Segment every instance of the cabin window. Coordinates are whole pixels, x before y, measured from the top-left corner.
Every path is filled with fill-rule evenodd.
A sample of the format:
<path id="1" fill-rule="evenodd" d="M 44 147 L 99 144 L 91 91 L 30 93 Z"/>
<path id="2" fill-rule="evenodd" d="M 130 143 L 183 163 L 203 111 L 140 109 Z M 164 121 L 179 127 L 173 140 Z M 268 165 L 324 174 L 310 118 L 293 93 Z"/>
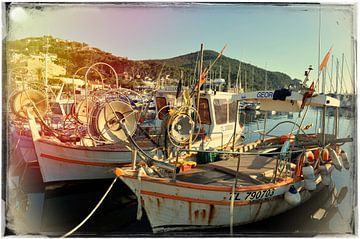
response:
<path id="1" fill-rule="evenodd" d="M 215 99 L 214 102 L 215 118 L 216 124 L 223 124 L 227 123 L 227 114 L 228 116 L 227 109 L 228 111 L 227 100 L 225 99 Z"/>
<path id="2" fill-rule="evenodd" d="M 209 124 L 210 126 L 211 122 L 210 112 L 208 100 L 204 98 L 200 98 L 199 103 L 199 112 L 200 120 L 201 124 Z"/>
<path id="3" fill-rule="evenodd" d="M 237 101 L 229 101 L 229 122 L 234 122 L 236 119 L 236 115 L 238 111 L 237 108 Z"/>
<path id="4" fill-rule="evenodd" d="M 164 97 L 156 97 L 156 105 L 158 113 L 158 116 L 160 120 L 163 120 L 164 116 L 168 113 L 169 108 L 164 106 L 168 105 L 166 103 L 166 98 Z"/>

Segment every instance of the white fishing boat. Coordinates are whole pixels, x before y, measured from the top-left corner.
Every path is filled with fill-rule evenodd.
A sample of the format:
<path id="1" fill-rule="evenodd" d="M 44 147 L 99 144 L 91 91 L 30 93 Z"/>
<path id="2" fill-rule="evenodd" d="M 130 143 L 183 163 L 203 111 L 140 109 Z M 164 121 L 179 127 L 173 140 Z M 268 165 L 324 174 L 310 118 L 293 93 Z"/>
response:
<path id="1" fill-rule="evenodd" d="M 353 141 L 347 138 L 338 139 L 338 110 L 340 103 L 337 99 L 322 95 L 312 97 L 308 93 L 292 92 L 287 96 L 273 100 L 276 91 L 239 93 L 238 100 L 251 100 L 260 103 L 262 110 L 275 110 L 279 112 L 298 112 L 304 107 L 317 106 L 323 109 L 323 122 L 320 133 L 308 133 L 304 132 L 310 127 L 300 125 L 296 122 L 289 122 L 294 126 L 289 134 L 276 136 L 269 134 L 277 127 L 281 127 L 290 121 L 284 121 L 268 131 L 263 133 L 263 138 L 247 144 L 236 145 L 215 153 L 229 156 L 228 160 L 223 160 L 193 167 L 200 154 L 211 154 L 215 151 L 189 149 L 189 147 L 177 147 L 176 155 L 167 159 L 168 165 L 158 165 L 152 160 L 147 160 L 145 165 L 117 168 L 114 173 L 134 192 L 138 199 L 138 220 L 141 216 L 141 207 L 144 208 L 148 219 L 154 232 L 158 232 L 189 229 L 224 227 L 246 224 L 264 219 L 286 211 L 308 200 L 323 187 L 328 186 L 332 179 L 331 174 L 334 167 L 339 170 L 348 163 L 346 154 L 340 147 L 343 143 Z M 326 112 L 329 107 L 335 108 L 336 114 L 332 133 L 326 132 Z M 134 143 L 134 149 L 141 151 Z M 306 117 L 306 112 L 298 118 Z"/>

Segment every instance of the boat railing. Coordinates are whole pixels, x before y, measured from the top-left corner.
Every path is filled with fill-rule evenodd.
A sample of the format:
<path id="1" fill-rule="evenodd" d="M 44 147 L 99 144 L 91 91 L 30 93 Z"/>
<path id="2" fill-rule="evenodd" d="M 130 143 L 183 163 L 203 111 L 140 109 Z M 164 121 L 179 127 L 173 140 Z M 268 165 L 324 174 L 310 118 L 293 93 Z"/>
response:
<path id="1" fill-rule="evenodd" d="M 210 150 L 205 150 L 191 149 L 181 148 L 183 149 L 179 149 L 176 153 L 175 165 L 178 165 L 180 156 L 182 152 L 191 153 L 215 153 L 236 156 L 238 156 L 238 165 L 240 165 L 241 154 L 242 155 L 264 155 L 275 156 L 279 155 L 276 158 L 276 162 L 274 170 L 274 176 L 271 181 L 276 181 L 278 175 L 279 178 L 286 165 L 287 166 L 289 166 L 289 162 L 291 157 L 291 154 L 298 153 L 305 153 L 305 148 L 297 149 L 296 150 L 290 149 L 286 152 L 252 152 L 232 151 Z M 172 177 L 172 181 L 175 182 L 176 180 L 177 171 L 175 170 L 173 173 Z M 307 150 L 315 150 L 321 148 L 320 145 L 319 147 L 307 148 L 306 149 Z M 277 174 L 278 171 L 281 166 L 282 168 L 280 174 Z M 237 174 L 239 173 L 239 167 L 237 167 L 236 175 Z M 280 158 L 285 158 L 285 160 L 284 160 Z M 288 171 L 288 167 L 286 167 L 287 169 Z"/>
<path id="2" fill-rule="evenodd" d="M 220 132 L 214 132 L 210 133 L 213 135 L 214 133 L 214 135 L 219 134 L 221 135 L 221 146 L 219 147 L 223 148 L 224 146 L 224 132 L 218 131 Z M 202 137 L 201 139 L 202 141 L 203 146 L 205 142 L 205 137 Z"/>

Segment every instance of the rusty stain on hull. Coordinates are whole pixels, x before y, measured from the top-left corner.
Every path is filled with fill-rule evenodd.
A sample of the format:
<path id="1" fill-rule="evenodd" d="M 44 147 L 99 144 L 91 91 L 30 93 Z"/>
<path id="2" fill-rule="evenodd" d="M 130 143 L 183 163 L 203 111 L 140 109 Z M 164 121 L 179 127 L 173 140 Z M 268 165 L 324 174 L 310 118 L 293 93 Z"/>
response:
<path id="1" fill-rule="evenodd" d="M 201 211 L 201 217 L 203 221 L 206 217 L 206 211 L 207 210 L 203 209 Z"/>
<path id="2" fill-rule="evenodd" d="M 194 213 L 195 219 L 198 219 L 199 215 L 199 211 L 197 210 L 196 209 Z"/>
<path id="3" fill-rule="evenodd" d="M 192 223 L 192 203 L 190 202 L 188 202 L 189 206 L 188 208 L 189 212 L 188 210 L 189 218 L 189 222 Z"/>
<path id="4" fill-rule="evenodd" d="M 214 217 L 215 213 L 215 208 L 213 204 L 208 205 L 210 206 L 209 213 L 208 221 L 208 225 L 210 225 Z"/>
<path id="5" fill-rule="evenodd" d="M 254 217 L 254 221 L 256 221 L 256 219 L 258 216 L 261 210 L 261 208 L 263 204 L 263 202 L 260 202 L 258 206 L 258 208 L 256 212 Z"/>
<path id="6" fill-rule="evenodd" d="M 160 208 L 160 199 L 158 198 L 156 198 L 157 202 L 157 207 Z"/>

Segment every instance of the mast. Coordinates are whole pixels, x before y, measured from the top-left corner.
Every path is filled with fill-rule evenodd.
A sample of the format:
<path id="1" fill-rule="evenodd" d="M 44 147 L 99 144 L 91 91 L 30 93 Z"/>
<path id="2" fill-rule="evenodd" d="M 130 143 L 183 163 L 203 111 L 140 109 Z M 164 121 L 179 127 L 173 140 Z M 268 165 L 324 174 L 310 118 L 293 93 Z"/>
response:
<path id="1" fill-rule="evenodd" d="M 268 81 L 267 76 L 267 71 L 266 67 L 267 69 L 267 64 L 265 64 L 265 89 L 264 89 L 266 92 L 267 88 L 267 79 Z"/>
<path id="2" fill-rule="evenodd" d="M 240 60 L 239 67 L 239 88 L 238 92 L 241 92 L 242 87 L 241 80 L 241 62 Z"/>
<path id="3" fill-rule="evenodd" d="M 254 82 L 255 76 L 254 71 L 255 67 L 253 67 L 252 72 L 252 78 L 251 91 L 253 91 L 254 86 Z"/>
<path id="4" fill-rule="evenodd" d="M 47 73 L 48 67 L 48 61 L 47 63 L 48 57 L 48 46 L 49 48 L 48 42 L 48 38 L 46 35 L 46 47 L 45 62 L 45 94 L 47 99 L 48 97 L 48 71 Z"/>
<path id="5" fill-rule="evenodd" d="M 344 93 L 343 88 L 343 75 L 344 61 L 344 52 L 342 55 L 342 66 L 341 71 L 340 86 L 340 94 L 343 94 Z"/>
<path id="6" fill-rule="evenodd" d="M 197 102 L 196 109 L 199 110 L 200 96 L 200 87 L 201 89 L 200 84 L 201 80 L 200 78 L 201 78 L 203 63 L 203 43 L 201 43 L 200 53 L 200 57 L 199 72 L 199 82 L 197 94 Z"/>
<path id="7" fill-rule="evenodd" d="M 211 91 L 212 89 L 212 79 L 213 81 L 212 73 L 212 69 L 210 69 L 209 78 L 209 87 Z M 211 64 L 211 59 L 210 61 L 210 66 Z"/>
<path id="8" fill-rule="evenodd" d="M 244 79 L 245 83 L 244 81 L 245 85 L 244 92 L 248 91 L 247 90 L 247 72 L 245 69 L 245 74 Z"/>
<path id="9" fill-rule="evenodd" d="M 230 80 L 231 76 L 230 75 L 231 69 L 230 62 L 229 65 L 228 77 L 227 92 L 229 92 L 229 90 L 231 87 L 231 78 Z"/>
<path id="10" fill-rule="evenodd" d="M 317 86 L 318 91 L 320 86 L 319 84 L 320 84 L 319 80 L 320 74 L 320 56 L 321 40 L 321 4 L 319 7 L 319 21 L 318 38 L 318 69 Z"/>
<path id="11" fill-rule="evenodd" d="M 322 93 L 325 94 L 325 84 L 326 76 L 327 68 L 326 66 L 323 70 L 322 79 Z"/>
<path id="12" fill-rule="evenodd" d="M 336 62 L 336 89 L 335 93 L 338 94 L 339 93 L 338 88 L 339 82 L 337 81 L 339 81 L 338 77 L 339 79 L 338 74 L 339 74 L 338 70 L 339 66 L 339 61 L 337 57 Z"/>
<path id="13" fill-rule="evenodd" d="M 334 92 L 333 81 L 333 67 L 334 63 L 333 58 L 333 54 L 332 57 L 332 63 L 331 68 L 330 83 L 330 92 Z"/>
<path id="14" fill-rule="evenodd" d="M 236 83 L 236 92 L 240 92 L 240 89 L 238 88 L 241 88 L 241 80 L 239 83 L 240 71 L 241 67 L 241 63 L 240 61 L 237 74 Z"/>

